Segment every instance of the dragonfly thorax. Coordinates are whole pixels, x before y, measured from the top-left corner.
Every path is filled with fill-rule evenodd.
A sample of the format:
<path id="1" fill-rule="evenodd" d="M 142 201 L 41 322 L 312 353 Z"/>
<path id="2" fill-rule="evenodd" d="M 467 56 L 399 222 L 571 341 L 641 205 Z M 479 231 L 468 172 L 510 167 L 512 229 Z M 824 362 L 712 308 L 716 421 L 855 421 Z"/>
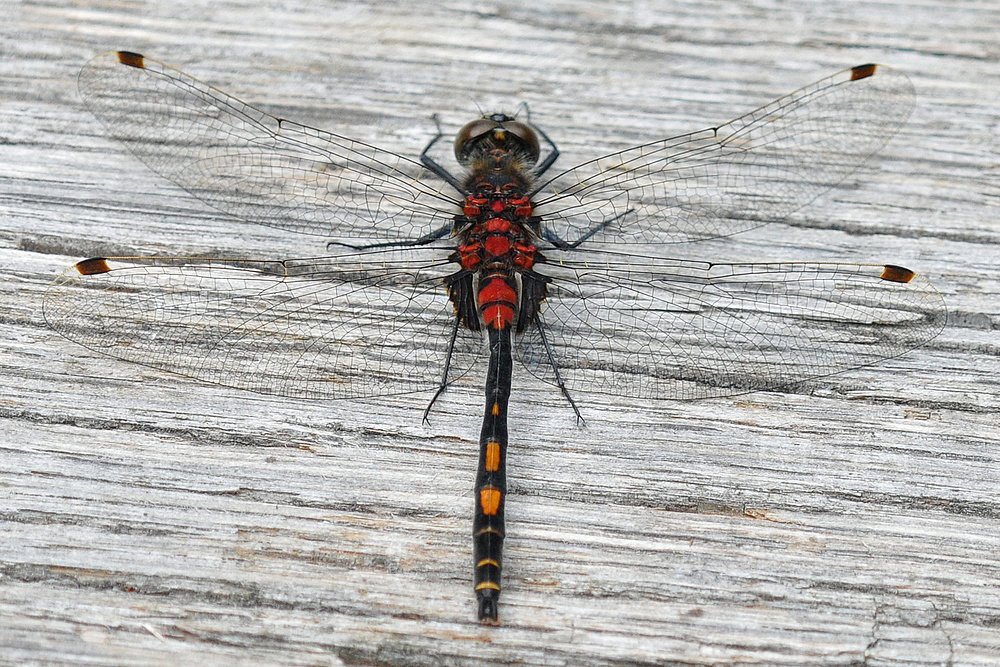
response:
<path id="1" fill-rule="evenodd" d="M 536 314 L 545 295 L 547 279 L 533 271 L 534 264 L 544 259 L 534 246 L 538 235 L 538 218 L 534 217 L 530 198 L 512 184 L 507 188 L 481 187 L 477 194 L 466 196 L 462 215 L 456 216 L 455 224 L 459 247 L 452 259 L 463 268 L 448 281 L 449 294 L 460 318 L 469 329 L 512 327 L 521 332 Z"/>

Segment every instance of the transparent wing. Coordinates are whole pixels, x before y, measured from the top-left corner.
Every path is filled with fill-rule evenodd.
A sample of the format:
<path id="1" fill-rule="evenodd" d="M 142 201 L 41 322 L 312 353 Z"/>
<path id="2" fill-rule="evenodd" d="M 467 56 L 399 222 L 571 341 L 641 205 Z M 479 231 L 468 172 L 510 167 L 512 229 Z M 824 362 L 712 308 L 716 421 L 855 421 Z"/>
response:
<path id="1" fill-rule="evenodd" d="M 454 330 L 455 314 L 440 283 L 449 270 L 449 263 L 432 258 L 427 248 L 359 254 L 346 261 L 333 257 L 278 262 L 155 258 L 96 258 L 77 263 L 50 286 L 43 301 L 43 314 L 50 327 L 73 341 L 109 356 L 221 385 L 268 394 L 319 399 L 375 396 L 420 391 L 438 387 Z M 450 378 L 458 377 L 471 366 L 483 346 L 481 337 L 462 330 L 455 342 Z"/>
<path id="2" fill-rule="evenodd" d="M 424 246 L 282 262 L 133 258 L 90 259 L 79 263 L 53 284 L 45 297 L 44 316 L 52 328 L 83 345 L 116 357 L 216 383 L 271 394 L 324 398 L 382 395 L 437 388 L 453 337 L 455 317 L 441 282 L 453 269 L 445 250 Z M 901 267 L 834 264 L 713 264 L 574 250 L 539 269 L 555 278 L 541 312 L 547 339 L 529 329 L 515 353 L 530 371 L 551 382 L 554 378 L 546 343 L 570 389 L 655 398 L 684 399 L 777 388 L 895 356 L 934 338 L 947 316 L 941 296 L 919 276 Z M 536 200 L 550 239 L 635 244 L 683 241 L 732 234 L 785 216 L 844 178 L 891 137 L 912 108 L 913 89 L 905 75 L 869 64 L 841 72 L 720 127 L 617 152 L 563 173 L 541 188 Z M 423 181 L 422 166 L 395 154 L 264 114 L 167 66 L 126 52 L 97 57 L 81 74 L 80 86 L 89 106 L 116 137 L 149 166 L 214 206 L 252 222 L 362 243 L 367 239 L 410 242 L 431 234 L 454 213 L 454 202 Z M 456 338 L 450 378 L 467 371 L 482 350 L 480 337 L 462 329 Z"/>
<path id="3" fill-rule="evenodd" d="M 732 235 L 786 217 L 844 179 L 883 147 L 908 117 L 914 104 L 914 90 L 906 75 L 882 65 L 864 65 L 841 71 L 720 126 L 643 145 L 589 161 L 562 173 L 538 188 L 535 198 L 538 213 L 543 216 L 549 233 L 571 244 L 591 237 L 595 243 L 621 244 L 685 242 Z"/>
<path id="4" fill-rule="evenodd" d="M 942 297 L 928 282 L 908 269 L 894 266 L 811 263 L 751 264 L 715 264 L 677 260 L 656 263 L 620 256 L 611 261 L 564 263 L 551 287 L 542 315 L 547 340 L 569 391 L 589 391 L 646 398 L 687 399 L 778 389 L 807 379 L 821 377 L 898 356 L 931 340 L 945 326 L 946 310 Z M 516 354 L 531 373 L 551 383 L 554 379 L 545 346 L 536 330 L 525 333 Z"/>
<path id="5" fill-rule="evenodd" d="M 457 211 L 453 199 L 440 194 L 441 183 L 425 183 L 431 176 L 418 162 L 357 141 L 271 116 L 162 63 L 127 52 L 111 52 L 92 59 L 79 74 L 79 88 L 88 108 L 120 142 L 149 167 L 217 209 L 247 221 L 297 232 L 341 239 L 395 241 L 417 239 L 443 226 Z"/>

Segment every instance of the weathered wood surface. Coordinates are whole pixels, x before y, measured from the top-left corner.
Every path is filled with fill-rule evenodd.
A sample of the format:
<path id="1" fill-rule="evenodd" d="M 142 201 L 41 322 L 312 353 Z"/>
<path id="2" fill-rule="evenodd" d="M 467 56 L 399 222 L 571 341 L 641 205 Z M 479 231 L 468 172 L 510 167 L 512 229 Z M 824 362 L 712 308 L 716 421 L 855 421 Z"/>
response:
<path id="1" fill-rule="evenodd" d="M 824 664 L 995 664 L 1000 658 L 1000 542 L 997 301 L 1000 284 L 997 166 L 1000 149 L 1000 14 L 992 3 L 797 2 L 753 7 L 718 3 L 441 3 L 436 6 L 303 2 L 265 6 L 204 3 L 9 3 L 0 8 L 0 370 L 0 662 L 7 664 Z M 942 291 L 951 311 L 950 325 L 932 344 L 894 360 L 785 392 L 670 405 L 580 397 L 589 426 L 580 429 L 558 392 L 527 377 L 515 378 L 502 628 L 479 627 L 470 590 L 470 516 L 481 396 L 477 377 L 445 396 L 428 427 L 419 423 L 425 396 L 329 403 L 275 399 L 209 386 L 100 357 L 47 331 L 40 315 L 40 298 L 49 280 L 82 256 L 128 252 L 316 254 L 316 242 L 240 225 L 200 204 L 126 155 L 81 107 L 74 78 L 87 58 L 115 47 L 145 52 L 283 116 L 416 154 L 432 132 L 431 113 L 438 112 L 451 132 L 482 108 L 512 110 L 522 99 L 561 146 L 566 166 L 626 145 L 722 121 L 842 67 L 874 60 L 908 72 L 919 92 L 914 116 L 880 161 L 785 224 L 690 249 L 696 257 L 891 262 L 916 268 Z"/>

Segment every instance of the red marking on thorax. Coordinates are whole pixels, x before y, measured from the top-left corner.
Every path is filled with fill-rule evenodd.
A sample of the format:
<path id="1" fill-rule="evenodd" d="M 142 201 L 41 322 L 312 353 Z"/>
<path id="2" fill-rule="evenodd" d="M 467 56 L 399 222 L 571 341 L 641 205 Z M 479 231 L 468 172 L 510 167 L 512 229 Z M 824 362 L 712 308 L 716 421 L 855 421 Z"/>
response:
<path id="1" fill-rule="evenodd" d="M 506 236 L 498 235 L 490 235 L 485 239 L 484 248 L 489 255 L 495 257 L 503 256 L 509 252 L 511 248 L 511 242 Z"/>
<path id="2" fill-rule="evenodd" d="M 463 212 L 466 216 L 473 217 L 480 215 L 481 213 L 480 207 L 487 203 L 487 199 L 484 197 L 477 197 L 473 195 L 469 195 L 466 199 Z"/>
<path id="3" fill-rule="evenodd" d="M 508 201 L 509 205 L 514 207 L 514 213 L 515 217 L 521 217 L 526 218 L 530 216 L 533 210 L 531 205 L 530 200 L 527 196 L 517 198 L 513 198 Z"/>
<path id="4" fill-rule="evenodd" d="M 469 270 L 475 270 L 482 258 L 478 254 L 481 248 L 481 244 L 477 242 L 471 244 L 465 245 L 459 247 L 460 261 L 463 268 Z"/>
<path id="5" fill-rule="evenodd" d="M 505 233 L 511 230 L 511 223 L 501 218 L 491 218 L 486 223 L 485 227 L 487 232 L 492 233 Z"/>
<path id="6" fill-rule="evenodd" d="M 515 248 L 516 252 L 513 258 L 513 262 L 524 269 L 529 269 L 534 265 L 536 248 L 533 246 L 529 246 L 521 244 L 515 244 Z"/>

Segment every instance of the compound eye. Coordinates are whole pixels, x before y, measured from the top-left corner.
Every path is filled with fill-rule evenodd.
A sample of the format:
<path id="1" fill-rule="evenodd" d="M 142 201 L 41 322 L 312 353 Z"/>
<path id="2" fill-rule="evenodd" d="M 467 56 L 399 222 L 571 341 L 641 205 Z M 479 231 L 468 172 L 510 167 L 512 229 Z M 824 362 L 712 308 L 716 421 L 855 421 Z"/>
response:
<path id="1" fill-rule="evenodd" d="M 455 155 L 459 162 L 463 164 L 466 154 L 466 148 L 479 138 L 489 133 L 496 128 L 501 126 L 496 121 L 485 118 L 481 118 L 470 122 L 461 129 L 456 136 L 454 147 Z"/>
<path id="2" fill-rule="evenodd" d="M 509 120 L 501 123 L 502 128 L 520 139 L 525 145 L 534 161 L 538 160 L 540 153 L 540 147 L 538 138 L 536 133 L 531 127 L 524 123 L 513 120 Z"/>

